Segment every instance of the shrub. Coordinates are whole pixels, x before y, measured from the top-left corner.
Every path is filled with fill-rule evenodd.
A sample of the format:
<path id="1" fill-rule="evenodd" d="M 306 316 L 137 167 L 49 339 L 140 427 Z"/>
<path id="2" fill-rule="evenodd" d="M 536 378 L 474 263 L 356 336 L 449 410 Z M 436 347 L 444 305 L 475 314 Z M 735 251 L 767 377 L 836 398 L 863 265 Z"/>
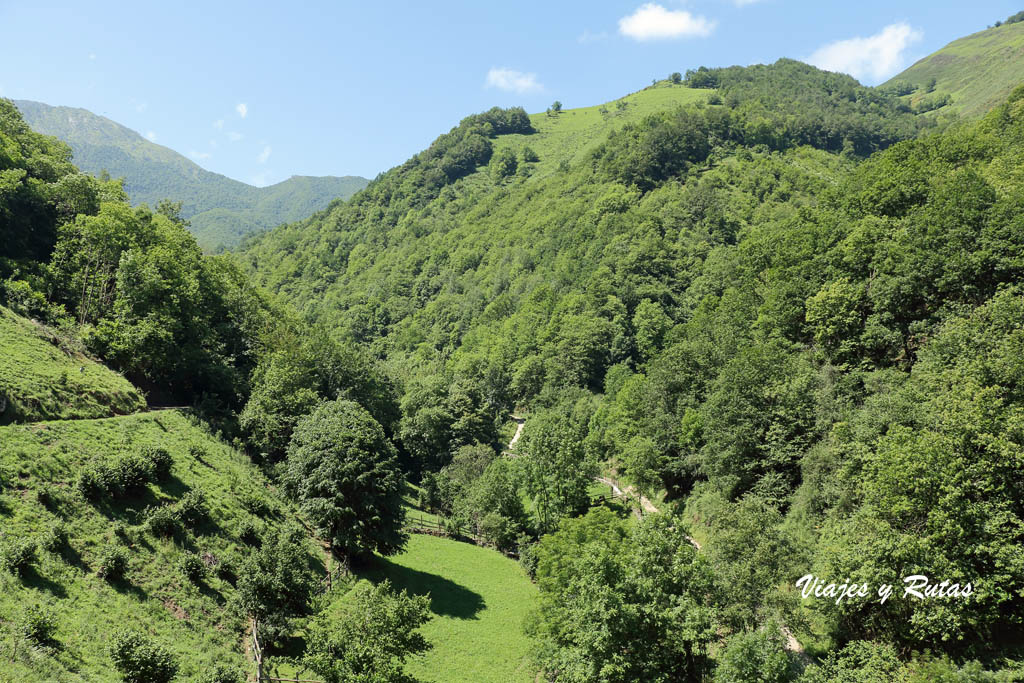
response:
<path id="1" fill-rule="evenodd" d="M 36 560 L 36 541 L 29 539 L 13 539 L 0 548 L 0 566 L 13 574 L 24 575 Z"/>
<path id="2" fill-rule="evenodd" d="M 170 652 L 140 633 L 124 630 L 115 634 L 109 652 L 115 668 L 127 683 L 166 683 L 172 680 L 178 667 Z"/>
<path id="3" fill-rule="evenodd" d="M 180 530 L 181 524 L 177 510 L 171 506 L 165 505 L 151 509 L 148 513 L 146 524 L 150 532 L 159 537 L 169 538 L 175 536 Z"/>
<path id="4" fill-rule="evenodd" d="M 202 675 L 197 679 L 199 683 L 243 683 L 246 679 L 245 672 L 240 668 L 233 665 L 222 663 L 218 663 L 212 670 Z"/>
<path id="5" fill-rule="evenodd" d="M 97 571 L 98 576 L 108 581 L 118 581 L 123 579 L 128 567 L 128 554 L 127 550 L 119 546 L 108 546 L 104 551 L 101 557 L 100 565 Z"/>
<path id="6" fill-rule="evenodd" d="M 166 449 L 158 447 L 145 447 L 142 452 L 143 457 L 146 458 L 150 465 L 152 478 L 153 482 L 162 482 L 167 480 L 170 476 L 173 462 L 173 458 Z"/>
<path id="7" fill-rule="evenodd" d="M 112 466 L 112 479 L 115 489 L 107 491 L 116 497 L 120 495 L 136 495 L 142 492 L 153 476 L 153 465 L 143 454 L 129 454 L 119 458 Z"/>
<path id="8" fill-rule="evenodd" d="M 106 468 L 100 465 L 94 464 L 83 469 L 79 474 L 75 483 L 75 489 L 84 499 L 92 501 L 96 501 L 106 494 L 109 489 L 108 472 Z"/>
<path id="9" fill-rule="evenodd" d="M 37 501 L 45 508 L 48 510 L 53 510 L 57 503 L 56 499 L 48 489 L 39 489 L 36 494 Z"/>
<path id="10" fill-rule="evenodd" d="M 56 618 L 52 611 L 40 604 L 30 604 L 24 609 L 18 623 L 18 629 L 26 639 L 40 645 L 45 645 L 53 639 L 53 634 L 56 628 Z"/>
<path id="11" fill-rule="evenodd" d="M 222 580 L 234 585 L 237 580 L 237 571 L 235 558 L 230 557 L 223 557 L 215 569 L 216 575 Z"/>
<path id="12" fill-rule="evenodd" d="M 192 552 L 185 552 L 179 563 L 179 569 L 186 578 L 193 583 L 199 583 L 206 577 L 206 568 L 201 557 L 197 554 Z"/>
<path id="13" fill-rule="evenodd" d="M 239 531 L 239 537 L 245 544 L 256 547 L 260 545 L 260 542 L 262 530 L 254 519 L 248 518 L 241 523 Z"/>
<path id="14" fill-rule="evenodd" d="M 178 516 L 181 521 L 187 526 L 191 528 L 195 528 L 209 518 L 209 512 L 205 495 L 201 490 L 191 490 L 182 497 L 177 506 Z"/>
<path id="15" fill-rule="evenodd" d="M 51 525 L 48 531 L 44 533 L 40 541 L 40 546 L 44 551 L 52 553 L 58 552 L 68 545 L 68 533 L 66 527 L 63 522 L 57 521 Z"/>
<path id="16" fill-rule="evenodd" d="M 250 513 L 259 517 L 265 517 L 271 512 L 265 499 L 257 493 L 252 491 L 246 491 L 239 495 L 239 501 L 242 507 Z"/>

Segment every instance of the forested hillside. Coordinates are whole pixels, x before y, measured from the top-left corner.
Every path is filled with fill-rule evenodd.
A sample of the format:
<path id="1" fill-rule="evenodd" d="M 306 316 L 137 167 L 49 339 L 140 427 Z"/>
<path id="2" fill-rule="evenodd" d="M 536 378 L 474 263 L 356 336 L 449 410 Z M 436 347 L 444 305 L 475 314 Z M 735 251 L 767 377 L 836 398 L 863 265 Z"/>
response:
<path id="1" fill-rule="evenodd" d="M 931 114 L 891 87 L 870 88 L 790 59 L 770 65 L 692 69 L 601 106 L 529 114 L 520 106 L 471 114 L 407 162 L 307 218 L 247 239 L 234 254 L 204 254 L 173 201 L 133 207 L 121 183 L 77 170 L 66 144 L 32 131 L 9 100 L 0 100 L 0 336 L 14 361 L 0 359 L 0 504 L 0 656 L 17 679 L 238 682 L 244 674 L 316 681 L 681 681 L 843 683 L 1022 680 L 1024 661 L 1024 86 L 973 122 Z M 902 590 L 910 576 L 922 598 Z"/>
<path id="2" fill-rule="evenodd" d="M 778 624 L 785 624 L 820 662 L 806 671 L 807 680 L 930 680 L 960 669 L 1017 667 L 1024 635 L 1019 371 L 1022 253 L 1020 156 L 1024 150 L 1021 90 L 977 123 L 949 127 L 915 111 L 891 91 L 785 60 L 770 66 L 695 70 L 598 108 L 524 116 L 520 110 L 494 110 L 466 119 L 409 162 L 383 175 L 352 201 L 249 241 L 239 254 L 259 283 L 284 294 L 342 342 L 368 345 L 403 387 L 397 430 L 412 475 L 422 478 L 428 504 L 457 523 L 487 530 L 494 540 L 532 558 L 542 601 L 532 632 L 543 642 L 538 664 L 557 680 L 679 680 L 715 674 L 723 680 L 748 680 L 736 671 L 766 669 L 765 681 L 793 678 Z M 975 588 L 970 598 L 891 602 L 802 600 L 794 582 L 811 572 L 830 581 L 902 584 L 902 577 L 918 574 Z M 604 471 L 623 478 L 663 504 L 672 522 L 629 526 L 585 514 L 592 477 Z M 523 440 L 513 464 L 472 455 L 474 448 L 499 445 L 498 427 L 513 410 L 528 412 Z M 678 529 L 686 528 L 703 549 L 695 554 Z M 647 570 L 622 557 L 658 557 Z M 685 616 L 685 637 L 668 627 Z"/>
<path id="3" fill-rule="evenodd" d="M 346 199 L 365 186 L 368 181 L 357 176 L 331 177 L 296 176 L 268 187 L 255 187 L 206 170 L 171 149 L 151 142 L 134 131 L 84 109 L 53 106 L 20 99 L 15 103 L 33 130 L 62 139 L 73 149 L 75 166 L 96 176 L 106 171 L 111 177 L 124 179 L 124 187 L 133 205 L 144 203 L 155 206 L 163 199 L 182 203 L 181 216 L 189 221 L 189 228 L 204 250 L 235 246 L 246 234 L 262 231 L 286 222 L 302 219 L 323 208 L 333 199 Z"/>

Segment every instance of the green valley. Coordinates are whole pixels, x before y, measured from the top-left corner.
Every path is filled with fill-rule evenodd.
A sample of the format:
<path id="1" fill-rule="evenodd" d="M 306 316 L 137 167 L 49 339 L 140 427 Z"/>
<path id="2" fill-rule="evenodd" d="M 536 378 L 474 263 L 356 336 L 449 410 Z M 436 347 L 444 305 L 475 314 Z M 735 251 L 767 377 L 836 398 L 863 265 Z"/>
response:
<path id="1" fill-rule="evenodd" d="M 788 58 L 753 66 L 694 67 L 595 107 L 493 107 L 468 116 L 376 180 L 297 178 L 270 188 L 245 189 L 88 112 L 0 100 L 0 678 L 22 681 L 405 683 L 425 682 L 1008 683 L 1024 677 L 1024 78 L 1016 18 L 959 40 L 877 88 Z M 711 34 L 714 23 L 651 3 L 622 20 L 619 37 L 638 41 L 682 25 Z M 535 74 L 492 68 L 484 87 L 548 97 Z M 956 593 L 902 591 L 922 579 Z M 121 160 L 125 181 L 91 173 Z"/>

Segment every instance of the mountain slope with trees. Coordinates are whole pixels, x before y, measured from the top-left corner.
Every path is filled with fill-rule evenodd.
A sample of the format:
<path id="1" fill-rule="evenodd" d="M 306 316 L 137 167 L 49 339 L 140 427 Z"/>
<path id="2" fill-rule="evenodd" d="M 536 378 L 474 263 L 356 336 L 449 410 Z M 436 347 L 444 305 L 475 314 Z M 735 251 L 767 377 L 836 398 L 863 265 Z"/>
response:
<path id="1" fill-rule="evenodd" d="M 182 202 L 181 216 L 190 222 L 190 230 L 204 250 L 234 246 L 247 234 L 268 229 L 279 224 L 305 218 L 337 198 L 346 199 L 364 187 L 368 181 L 358 176 L 332 177 L 296 176 L 267 187 L 255 187 L 206 170 L 174 151 L 150 141 L 130 129 L 84 109 L 53 106 L 20 99 L 16 104 L 30 126 L 38 132 L 60 138 L 73 149 L 75 166 L 94 175 L 105 171 L 114 178 L 124 178 L 124 186 L 133 204 L 146 203 L 154 207 L 162 200 Z"/>
<path id="2" fill-rule="evenodd" d="M 910 107 L 900 94 L 784 59 L 770 66 L 698 69 L 625 98 L 638 103 L 674 88 L 688 95 L 635 115 L 613 104 L 585 114 L 554 108 L 509 131 L 520 110 L 495 110 L 467 118 L 412 160 L 380 177 L 353 201 L 247 241 L 239 256 L 259 282 L 297 302 L 308 319 L 325 324 L 339 341 L 367 345 L 403 385 L 397 434 L 433 510 L 500 543 L 516 534 L 540 581 L 539 660 L 552 680 L 658 679 L 628 652 L 657 652 L 678 676 L 700 677 L 726 660 L 734 670 L 770 664 L 782 681 L 794 678 L 782 637 L 760 637 L 786 623 L 821 661 L 804 676 L 853 677 L 862 669 L 884 680 L 981 667 L 1014 669 L 1022 656 L 1017 547 L 1021 547 L 1021 451 L 1015 365 L 1005 353 L 1016 343 L 1024 246 L 1019 225 L 1022 90 L 977 123 L 955 126 Z M 977 587 L 964 602 L 898 600 L 886 605 L 800 600 L 794 581 L 810 571 L 830 579 L 897 583 L 915 572 Z M 665 492 L 675 535 L 653 525 L 622 528 L 586 514 L 591 476 L 612 467 L 645 493 Z M 531 411 L 515 460 L 493 459 L 498 427 L 513 409 Z M 907 488 L 899 471 L 940 477 L 947 467 L 964 475 L 946 484 Z M 574 115 L 607 124 L 582 146 L 572 142 Z M 651 553 L 651 571 L 636 570 L 619 553 Z M 663 627 L 670 614 L 689 620 L 685 638 Z M 698 560 L 678 530 L 688 527 L 705 548 Z M 695 576 L 708 581 L 713 598 L 686 593 Z M 507 491 L 529 504 L 505 506 Z"/>
<path id="3" fill-rule="evenodd" d="M 1016 15 L 987 29 L 959 39 L 917 62 L 881 87 L 903 94 L 910 105 L 921 111 L 934 111 L 938 114 L 955 114 L 971 119 L 978 118 L 1003 102 L 1012 91 L 1024 82 L 1024 60 L 1021 55 L 1024 48 L 1024 26 Z"/>

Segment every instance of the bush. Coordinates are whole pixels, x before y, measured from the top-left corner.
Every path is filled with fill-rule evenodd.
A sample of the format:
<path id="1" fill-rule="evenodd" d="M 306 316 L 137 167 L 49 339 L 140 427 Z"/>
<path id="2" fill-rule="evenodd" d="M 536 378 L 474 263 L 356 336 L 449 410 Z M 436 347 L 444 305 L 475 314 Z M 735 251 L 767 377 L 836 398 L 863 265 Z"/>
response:
<path id="1" fill-rule="evenodd" d="M 100 565 L 97 571 L 98 576 L 108 581 L 118 581 L 123 579 L 128 569 L 128 554 L 127 550 L 119 546 L 108 546 L 104 551 L 101 557 Z"/>
<path id="2" fill-rule="evenodd" d="M 29 539 L 13 539 L 0 548 L 0 566 L 13 574 L 24 575 L 36 560 L 36 541 Z"/>
<path id="3" fill-rule="evenodd" d="M 191 490 L 182 497 L 177 506 L 178 516 L 181 521 L 187 526 L 194 529 L 209 518 L 209 512 L 205 495 L 201 490 Z"/>
<path id="4" fill-rule="evenodd" d="M 129 454 L 119 458 L 111 467 L 114 489 L 107 492 L 114 496 L 123 495 L 136 495 L 142 492 L 153 477 L 153 465 L 143 454 Z"/>
<path id="5" fill-rule="evenodd" d="M 151 469 L 152 480 L 156 482 L 162 482 L 167 480 L 170 476 L 173 462 L 173 458 L 166 449 L 158 447 L 147 447 L 143 449 L 142 454 L 150 463 Z"/>
<path id="6" fill-rule="evenodd" d="M 44 551 L 52 553 L 58 552 L 67 546 L 68 540 L 68 533 L 66 527 L 63 522 L 57 521 L 51 525 L 49 529 L 42 537 L 40 541 L 40 546 Z"/>
<path id="7" fill-rule="evenodd" d="M 18 630 L 28 640 L 43 646 L 53 640 L 53 634 L 56 629 L 56 618 L 52 611 L 40 604 L 33 604 L 25 607 L 18 623 Z"/>
<path id="8" fill-rule="evenodd" d="M 200 676 L 197 680 L 200 683 L 244 683 L 246 679 L 245 671 L 236 666 L 219 662 L 212 670 Z"/>
<path id="9" fill-rule="evenodd" d="M 179 563 L 179 569 L 186 578 L 193 583 L 199 583 L 206 577 L 206 568 L 201 557 L 197 554 L 192 552 L 185 552 Z"/>
<path id="10" fill-rule="evenodd" d="M 269 506 L 264 498 L 258 494 L 252 491 L 246 491 L 239 495 L 239 502 L 243 508 L 252 514 L 259 517 L 266 517 L 270 512 Z"/>
<path id="11" fill-rule="evenodd" d="M 741 632 L 730 637 L 720 657 L 714 678 L 715 683 L 743 683 L 747 681 L 756 680 L 766 683 L 783 683 L 792 680 L 792 673 L 780 631 L 770 624 L 763 630 L 756 632 Z"/>
<path id="12" fill-rule="evenodd" d="M 109 473 L 107 469 L 100 465 L 93 464 L 83 469 L 79 474 L 75 483 L 75 489 L 77 493 L 87 500 L 96 501 L 103 497 L 109 489 Z"/>
<path id="13" fill-rule="evenodd" d="M 180 530 L 181 525 L 177 510 L 171 506 L 164 505 L 150 510 L 147 515 L 147 519 L 146 523 L 150 532 L 159 537 L 168 538 L 175 536 Z"/>
<path id="14" fill-rule="evenodd" d="M 241 523 L 239 531 L 239 537 L 241 541 L 248 545 L 256 547 L 260 546 L 262 530 L 254 519 L 248 518 Z"/>
<path id="15" fill-rule="evenodd" d="M 109 651 L 115 668 L 127 683 L 166 683 L 172 680 L 177 671 L 178 667 L 170 652 L 140 633 L 125 630 L 115 634 Z"/>

